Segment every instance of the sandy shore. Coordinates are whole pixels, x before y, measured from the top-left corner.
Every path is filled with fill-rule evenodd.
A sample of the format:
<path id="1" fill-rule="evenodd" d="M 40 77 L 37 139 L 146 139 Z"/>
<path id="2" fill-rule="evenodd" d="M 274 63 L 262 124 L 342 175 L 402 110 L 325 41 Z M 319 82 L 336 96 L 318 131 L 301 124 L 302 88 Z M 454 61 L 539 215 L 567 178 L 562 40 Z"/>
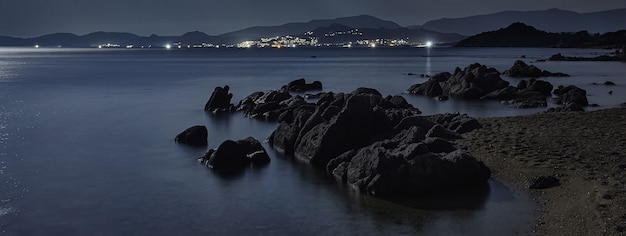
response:
<path id="1" fill-rule="evenodd" d="M 493 177 L 506 183 L 518 191 L 528 192 L 537 203 L 539 215 L 535 227 L 539 235 L 626 235 L 626 109 L 616 108 L 589 112 L 550 113 L 515 117 L 487 118 L 477 118 L 484 128 L 465 134 L 463 142 L 475 157 L 483 161 L 493 171 Z M 560 180 L 561 186 L 544 189 L 528 189 L 528 183 L 536 176 L 555 176 Z"/>

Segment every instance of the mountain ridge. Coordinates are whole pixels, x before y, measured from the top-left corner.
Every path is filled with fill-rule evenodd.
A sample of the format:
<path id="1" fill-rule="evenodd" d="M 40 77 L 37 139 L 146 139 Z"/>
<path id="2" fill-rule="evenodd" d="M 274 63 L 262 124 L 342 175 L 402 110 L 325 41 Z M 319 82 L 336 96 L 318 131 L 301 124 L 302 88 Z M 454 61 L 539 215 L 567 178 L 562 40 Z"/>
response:
<path id="1" fill-rule="evenodd" d="M 582 31 L 574 33 L 566 32 L 556 33 L 543 31 L 520 22 L 516 22 L 505 28 L 501 28 L 497 30 L 485 32 L 472 36 L 462 40 L 455 45 L 457 47 L 548 47 L 571 48 L 623 48 L 626 44 L 626 30 L 623 30 L 601 34 L 591 34 L 586 31 Z"/>
<path id="2" fill-rule="evenodd" d="M 456 33 L 467 36 L 506 27 L 511 24 L 517 22 L 521 22 L 528 25 L 532 25 L 538 29 L 550 32 L 576 32 L 585 30 L 594 33 L 604 33 L 626 29 L 626 8 L 608 10 L 595 12 L 581 13 L 555 8 L 536 11 L 505 11 L 488 14 L 457 18 L 445 18 L 429 21 L 420 26 L 411 26 L 408 28 L 422 28 L 443 33 Z M 623 22 L 620 24 L 615 22 Z"/>
<path id="3" fill-rule="evenodd" d="M 428 34 L 435 38 L 440 33 L 426 30 L 408 30 L 394 22 L 367 15 L 355 16 L 321 20 L 317 19 L 303 22 L 288 23 L 276 26 L 255 26 L 215 36 L 209 35 L 203 32 L 197 31 L 188 32 L 180 36 L 159 36 L 153 34 L 149 36 L 140 36 L 132 33 L 118 32 L 104 32 L 100 31 L 82 35 L 67 33 L 58 33 L 29 38 L 0 37 L 0 45 L 7 46 L 31 46 L 36 45 L 44 47 L 66 46 L 75 47 L 93 47 L 112 44 L 116 47 L 121 47 L 126 45 L 163 47 L 165 44 L 180 43 L 180 45 L 213 44 L 235 44 L 239 42 L 258 39 L 262 37 L 269 37 L 289 35 L 296 36 L 302 36 L 307 32 L 312 32 L 319 28 L 326 27 L 336 24 L 355 29 L 369 29 L 371 38 L 378 38 L 378 33 L 384 33 L 388 35 L 394 35 L 399 33 L 389 33 L 389 30 L 405 31 L 399 35 L 407 35 L 411 36 Z M 450 39 L 455 42 L 465 37 L 454 34 L 442 34 L 442 38 Z"/>

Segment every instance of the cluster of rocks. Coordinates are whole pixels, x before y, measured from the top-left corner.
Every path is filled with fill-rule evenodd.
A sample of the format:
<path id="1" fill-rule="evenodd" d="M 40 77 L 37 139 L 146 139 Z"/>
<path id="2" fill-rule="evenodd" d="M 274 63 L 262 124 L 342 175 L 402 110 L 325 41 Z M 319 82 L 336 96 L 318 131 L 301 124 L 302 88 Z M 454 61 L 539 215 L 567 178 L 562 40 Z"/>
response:
<path id="1" fill-rule="evenodd" d="M 623 49 L 621 53 L 618 49 L 616 52 L 611 55 L 602 55 L 594 57 L 576 57 L 564 56 L 560 53 L 555 54 L 551 56 L 548 60 L 553 61 L 626 61 L 626 53 L 622 53 L 625 51 Z"/>
<path id="2" fill-rule="evenodd" d="M 284 86 L 280 90 L 253 93 L 241 100 L 237 106 L 230 104 L 232 95 L 228 93 L 228 86 L 216 88 L 207 104 L 207 111 L 241 111 L 249 117 L 279 122 L 278 126 L 267 139 L 269 145 L 277 151 L 304 161 L 329 173 L 352 188 L 362 192 L 374 195 L 417 194 L 454 189 L 460 186 L 483 185 L 490 176 L 490 170 L 467 151 L 455 144 L 455 140 L 463 138 L 458 134 L 480 128 L 480 124 L 476 120 L 465 115 L 449 114 L 426 117 L 418 116 L 421 112 L 410 104 L 401 96 L 383 96 L 377 90 L 369 88 L 359 88 L 349 93 L 324 92 L 317 94 L 317 101 L 309 102 L 300 95 L 291 95 L 289 91 L 301 92 L 321 89 L 321 83 L 308 84 L 301 78 Z M 269 163 L 269 157 L 261 144 L 255 138 L 249 137 L 238 141 L 226 140 L 215 149 L 211 149 L 198 161 L 216 170 L 234 170 Z M 192 127 L 177 136 L 177 143 L 206 143 L 206 128 Z"/>
<path id="3" fill-rule="evenodd" d="M 556 72 L 558 73 L 553 73 L 546 70 L 542 70 L 533 65 L 529 65 L 524 62 L 520 60 L 516 60 L 511 68 L 505 70 L 503 74 L 512 77 L 528 77 L 532 78 L 547 77 L 568 77 L 569 75 L 564 73 Z"/>
<path id="4" fill-rule="evenodd" d="M 266 164 L 270 162 L 270 158 L 266 151 L 259 141 L 252 137 L 248 137 L 239 141 L 226 140 L 215 149 L 209 149 L 202 157 L 198 158 L 199 162 L 204 164 L 209 167 L 218 171 L 236 171 L 251 165 L 257 166 Z M 207 145 L 208 132 L 206 126 L 197 125 L 186 129 L 175 137 L 175 142 L 192 146 L 203 147 Z"/>
<path id="5" fill-rule="evenodd" d="M 305 79 L 301 78 L 290 82 L 282 87 L 281 89 L 285 91 L 299 92 L 303 92 L 317 90 L 322 90 L 322 83 L 319 81 L 315 81 L 309 84 L 307 84 Z"/>
<path id="6" fill-rule="evenodd" d="M 502 79 L 499 72 L 494 68 L 488 68 L 484 65 L 476 63 L 468 66 L 462 70 L 457 67 L 454 73 L 445 72 L 434 75 L 427 81 L 421 84 L 412 85 L 407 91 L 411 94 L 425 95 L 440 100 L 445 100 L 449 96 L 455 98 L 470 100 L 477 99 L 485 99 L 501 101 L 512 105 L 517 108 L 546 107 L 548 97 L 552 96 L 553 85 L 546 81 L 533 78 L 526 80 L 522 80 L 515 86 L 511 86 L 510 83 Z M 567 76 L 562 73 L 552 73 L 540 70 L 534 66 L 529 66 L 521 61 L 516 61 L 512 68 L 504 72 L 510 76 L 523 76 L 528 77 L 551 76 Z M 557 103 L 567 106 L 569 102 L 561 102 L 561 98 L 557 98 Z M 562 93 L 558 89 L 553 93 L 560 97 Z M 582 91 L 585 93 L 579 92 L 575 95 L 584 94 L 586 99 L 586 92 Z M 585 106 L 589 104 L 583 103 L 577 103 L 578 105 Z"/>
<path id="7" fill-rule="evenodd" d="M 286 111 L 280 116 L 278 128 L 268 138 L 269 145 L 278 151 L 297 158 L 325 170 L 352 188 L 362 192 L 374 195 L 415 194 L 475 184 L 483 184 L 490 176 L 490 170 L 465 150 L 456 146 L 453 141 L 460 138 L 459 134 L 419 115 L 419 111 L 411 105 L 401 96 L 391 96 L 383 97 L 376 89 L 360 88 L 348 94 L 340 93 L 324 93 L 316 103 L 302 104 Z M 457 128 L 469 130 L 473 122 L 457 118 Z"/>
<path id="8" fill-rule="evenodd" d="M 412 85 L 407 91 L 412 94 L 420 94 L 435 98 L 439 100 L 446 100 L 446 96 L 463 99 L 479 99 L 490 92 L 507 87 L 510 84 L 500 78 L 500 74 L 495 68 L 489 68 L 480 64 L 476 63 L 468 66 L 462 70 L 457 67 L 454 73 L 445 72 L 436 74 L 431 77 L 425 83 Z"/>
<path id="9" fill-rule="evenodd" d="M 444 100 L 448 96 L 455 98 L 470 100 L 479 99 L 487 99 L 505 101 L 519 108 L 547 106 L 547 98 L 550 94 L 553 87 L 550 83 L 541 80 L 531 79 L 529 81 L 523 80 L 515 87 L 500 77 L 500 72 L 493 68 L 488 68 L 484 65 L 476 63 L 468 66 L 464 69 L 456 68 L 454 74 L 447 72 L 440 73 L 433 76 L 425 83 L 412 85 L 408 90 L 409 93 L 423 95 L 440 100 Z"/>

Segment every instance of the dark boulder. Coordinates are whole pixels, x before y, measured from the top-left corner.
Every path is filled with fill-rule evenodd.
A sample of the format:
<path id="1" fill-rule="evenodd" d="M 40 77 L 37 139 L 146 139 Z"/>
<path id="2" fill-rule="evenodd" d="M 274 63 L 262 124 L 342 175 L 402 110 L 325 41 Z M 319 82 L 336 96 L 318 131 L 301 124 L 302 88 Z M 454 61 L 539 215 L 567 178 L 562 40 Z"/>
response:
<path id="1" fill-rule="evenodd" d="M 518 88 L 511 86 L 507 86 L 507 87 L 496 90 L 489 93 L 481 97 L 481 99 L 499 100 L 503 101 L 510 100 L 516 97 L 516 93 L 520 90 Z"/>
<path id="2" fill-rule="evenodd" d="M 310 91 L 315 90 L 322 90 L 322 83 L 319 81 L 315 81 L 309 84 L 307 84 L 305 79 L 301 78 L 290 82 L 282 87 L 281 89 L 285 91 L 302 92 Z"/>
<path id="3" fill-rule="evenodd" d="M 288 91 L 271 91 L 266 93 L 258 92 L 253 93 L 240 101 L 237 110 L 241 111 L 249 117 L 270 120 L 277 120 L 286 109 L 305 104 L 307 104 L 301 96 L 291 96 Z"/>
<path id="4" fill-rule="evenodd" d="M 449 140 L 463 139 L 462 138 L 459 134 L 452 131 L 439 125 L 435 125 L 428 131 L 426 135 L 427 137 L 436 138 L 441 138 Z"/>
<path id="5" fill-rule="evenodd" d="M 229 86 L 225 85 L 224 87 L 216 87 L 213 92 L 209 100 L 205 105 L 204 110 L 208 112 L 225 111 L 231 111 L 234 106 L 231 104 L 232 94 L 233 93 L 229 93 Z"/>
<path id="6" fill-rule="evenodd" d="M 300 159 L 317 166 L 326 166 L 329 160 L 351 149 L 362 147 L 366 145 L 377 135 L 390 128 L 382 113 L 374 111 L 371 101 L 376 101 L 372 97 L 377 96 L 370 93 L 357 93 L 349 98 L 339 114 L 328 123 L 324 122 L 316 125 L 305 133 L 301 132 L 301 136 L 300 140 L 306 140 L 296 143 L 295 155 Z"/>
<path id="7" fill-rule="evenodd" d="M 553 176 L 539 176 L 530 181 L 528 188 L 531 189 L 546 189 L 548 188 L 560 186 L 560 182 L 559 179 Z"/>
<path id="8" fill-rule="evenodd" d="M 382 97 L 382 94 L 378 91 L 375 89 L 371 88 L 359 87 L 351 92 L 352 95 L 363 94 L 368 94 L 373 95 L 378 97 Z"/>
<path id="9" fill-rule="evenodd" d="M 440 85 L 436 80 L 431 79 L 422 84 L 416 84 L 410 87 L 408 91 L 409 93 L 413 94 L 424 95 L 430 97 L 435 97 L 439 96 L 443 94 L 443 91 Z"/>
<path id="10" fill-rule="evenodd" d="M 522 91 L 535 91 L 539 93 L 544 96 L 550 96 L 554 87 L 551 83 L 541 80 L 531 79 L 527 81 L 523 80 L 518 84 L 518 88 Z"/>
<path id="11" fill-rule="evenodd" d="M 194 126 L 185 130 L 179 134 L 175 137 L 175 142 L 180 143 L 186 144 L 194 146 L 206 146 L 207 144 L 208 132 L 206 126 Z"/>
<path id="12" fill-rule="evenodd" d="M 476 129 L 482 128 L 482 126 L 476 119 L 471 117 L 466 114 L 454 113 L 446 113 L 444 114 L 438 114 L 428 117 L 429 120 L 433 122 L 433 124 L 437 124 L 447 129 L 459 134 L 470 132 Z M 459 137 L 453 135 L 453 140 Z M 434 125 L 427 129 L 427 130 L 431 129 Z"/>
<path id="13" fill-rule="evenodd" d="M 559 88 L 555 89 L 553 93 L 559 97 L 555 100 L 558 104 L 562 104 L 567 106 L 570 103 L 576 103 L 580 106 L 583 107 L 588 105 L 588 100 L 586 95 L 586 91 L 573 85 L 570 85 L 565 87 L 559 85 Z"/>
<path id="14" fill-rule="evenodd" d="M 248 166 L 252 163 L 254 165 L 260 165 L 267 164 L 270 160 L 269 156 L 259 141 L 251 137 L 249 137 L 242 140 L 235 141 L 227 140 L 220 144 L 217 149 L 211 149 L 203 156 L 199 158 L 199 161 L 211 168 L 220 171 L 234 171 L 239 170 Z"/>
<path id="15" fill-rule="evenodd" d="M 533 65 L 528 65 L 524 62 L 520 60 L 516 60 L 513 66 L 507 70 L 505 70 L 504 74 L 511 77 L 529 77 L 533 78 L 544 77 L 565 77 L 570 75 L 562 73 L 554 73 L 544 70 L 542 70 Z"/>
<path id="16" fill-rule="evenodd" d="M 480 64 L 476 63 L 468 66 L 464 69 L 457 68 L 450 78 L 444 82 L 441 83 L 444 95 L 448 95 L 455 98 L 468 99 L 470 100 L 475 99 L 479 99 L 489 93 L 509 86 L 509 82 L 502 80 L 499 75 L 500 74 L 495 68 L 489 68 Z"/>
<path id="17" fill-rule="evenodd" d="M 490 171 L 483 163 L 478 161 L 465 151 L 459 150 L 443 155 L 439 155 L 428 152 L 422 144 L 398 145 L 394 148 L 386 148 L 384 142 L 378 142 L 359 150 L 350 160 L 348 165 L 338 164 L 333 173 L 337 176 L 345 175 L 346 183 L 354 189 L 371 195 L 382 196 L 405 194 L 424 194 L 436 191 L 443 191 L 463 186 L 470 186 L 485 182 L 490 176 Z"/>

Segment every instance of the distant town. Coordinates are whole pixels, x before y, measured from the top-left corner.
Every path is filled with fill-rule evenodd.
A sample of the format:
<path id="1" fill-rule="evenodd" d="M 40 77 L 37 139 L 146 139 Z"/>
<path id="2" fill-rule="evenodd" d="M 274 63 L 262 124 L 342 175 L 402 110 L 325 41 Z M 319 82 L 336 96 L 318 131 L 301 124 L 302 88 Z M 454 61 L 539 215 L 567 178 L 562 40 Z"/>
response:
<path id="1" fill-rule="evenodd" d="M 348 36 L 358 36 L 362 38 L 363 32 L 357 28 L 344 31 L 334 31 L 324 33 L 321 40 L 311 31 L 306 32 L 300 36 L 287 35 L 270 37 L 262 37 L 258 39 L 242 41 L 235 44 L 217 44 L 205 42 L 186 43 L 181 41 L 163 43 L 162 45 L 135 45 L 131 44 L 127 45 L 111 42 L 95 45 L 92 47 L 103 48 L 154 48 L 177 49 L 206 48 L 285 48 L 308 47 L 341 47 L 345 48 L 358 47 L 367 47 L 371 48 L 380 47 L 431 47 L 435 44 L 431 41 L 413 41 L 409 38 L 400 39 L 384 38 L 360 39 L 346 41 L 326 40 L 330 38 Z"/>

